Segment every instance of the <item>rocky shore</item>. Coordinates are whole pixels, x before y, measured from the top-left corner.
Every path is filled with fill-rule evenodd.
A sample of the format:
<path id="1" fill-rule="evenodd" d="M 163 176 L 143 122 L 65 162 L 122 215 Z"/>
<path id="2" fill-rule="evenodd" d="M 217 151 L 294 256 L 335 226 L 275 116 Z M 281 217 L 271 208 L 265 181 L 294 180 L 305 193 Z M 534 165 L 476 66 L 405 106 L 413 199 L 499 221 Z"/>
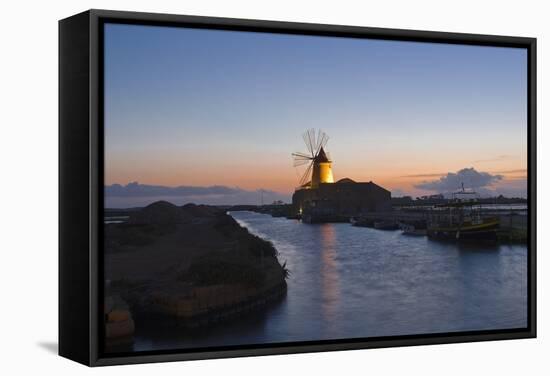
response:
<path id="1" fill-rule="evenodd" d="M 133 331 L 143 326 L 155 325 L 155 320 L 174 319 L 178 326 L 195 327 L 230 319 L 250 310 L 259 308 L 283 295 L 286 291 L 286 279 L 288 272 L 278 259 L 276 250 L 271 243 L 251 234 L 224 211 L 212 207 L 190 204 L 180 207 L 163 201 L 159 201 L 131 214 L 126 223 L 110 224 L 105 225 L 105 307 L 106 337 L 108 341 L 132 336 Z"/>

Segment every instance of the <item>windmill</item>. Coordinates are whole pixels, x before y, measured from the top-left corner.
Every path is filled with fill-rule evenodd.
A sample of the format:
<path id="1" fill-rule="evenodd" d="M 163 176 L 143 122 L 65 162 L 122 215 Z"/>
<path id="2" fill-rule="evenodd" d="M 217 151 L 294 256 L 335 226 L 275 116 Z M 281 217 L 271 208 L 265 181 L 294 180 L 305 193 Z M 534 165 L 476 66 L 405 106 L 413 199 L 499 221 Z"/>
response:
<path id="1" fill-rule="evenodd" d="M 316 133 L 315 129 L 308 129 L 302 136 L 307 148 L 307 153 L 299 152 L 292 153 L 294 161 L 294 167 L 307 165 L 306 170 L 299 180 L 300 187 L 305 188 L 318 188 L 320 183 L 334 183 L 331 167 L 332 163 L 324 149 L 329 139 L 327 134 L 320 130 Z"/>

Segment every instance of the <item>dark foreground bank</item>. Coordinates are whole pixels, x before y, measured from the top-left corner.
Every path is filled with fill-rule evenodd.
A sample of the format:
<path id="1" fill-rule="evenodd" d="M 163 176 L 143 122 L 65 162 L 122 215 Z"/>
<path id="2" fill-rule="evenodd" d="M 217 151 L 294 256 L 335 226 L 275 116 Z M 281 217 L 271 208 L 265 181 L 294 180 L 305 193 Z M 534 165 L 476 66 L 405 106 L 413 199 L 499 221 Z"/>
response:
<path id="1" fill-rule="evenodd" d="M 236 318 L 254 309 L 258 309 L 282 296 L 286 291 L 287 270 L 279 263 L 277 250 L 272 244 L 250 233 L 222 210 L 216 208 L 190 204 L 180 207 L 160 201 L 132 213 L 125 223 L 110 223 L 105 225 L 105 307 L 107 351 L 117 351 L 132 342 L 135 332 L 160 330 L 169 331 L 171 326 L 193 328 L 204 327 Z"/>

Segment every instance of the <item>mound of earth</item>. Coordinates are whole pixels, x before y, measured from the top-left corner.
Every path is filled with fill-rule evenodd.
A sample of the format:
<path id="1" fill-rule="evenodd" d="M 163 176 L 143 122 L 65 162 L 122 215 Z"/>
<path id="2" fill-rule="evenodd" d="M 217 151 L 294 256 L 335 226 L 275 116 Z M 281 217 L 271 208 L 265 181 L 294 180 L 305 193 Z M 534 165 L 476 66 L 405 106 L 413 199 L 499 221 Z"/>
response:
<path id="1" fill-rule="evenodd" d="M 181 207 L 182 211 L 191 216 L 195 218 L 213 217 L 218 215 L 223 214 L 221 210 L 210 206 L 202 205 L 196 205 L 191 203 L 185 205 Z"/>
<path id="2" fill-rule="evenodd" d="M 192 219 L 193 214 L 188 212 L 177 206 L 166 201 L 159 201 L 149 205 L 141 210 L 131 214 L 128 223 L 135 225 L 172 225 L 180 223 L 188 222 Z"/>
<path id="3" fill-rule="evenodd" d="M 203 205 L 188 204 L 181 207 L 160 200 L 130 215 L 129 223 L 105 225 L 105 277 L 108 282 L 108 294 L 122 296 L 140 316 L 156 313 L 185 318 L 191 324 L 217 311 L 223 318 L 228 311 L 235 312 L 254 306 L 286 291 L 286 278 L 289 272 L 279 263 L 277 251 L 272 244 L 250 233 L 223 210 Z"/>

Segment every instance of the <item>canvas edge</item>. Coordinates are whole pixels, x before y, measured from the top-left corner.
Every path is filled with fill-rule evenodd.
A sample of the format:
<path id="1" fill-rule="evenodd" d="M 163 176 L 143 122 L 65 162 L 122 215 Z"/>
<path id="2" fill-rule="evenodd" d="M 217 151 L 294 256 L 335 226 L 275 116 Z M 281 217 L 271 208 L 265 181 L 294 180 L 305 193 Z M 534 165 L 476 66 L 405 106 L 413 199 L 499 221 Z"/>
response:
<path id="1" fill-rule="evenodd" d="M 90 194 L 88 205 L 90 216 L 89 239 L 90 243 L 89 254 L 89 310 L 88 314 L 89 338 L 87 345 L 89 352 L 89 358 L 81 363 L 94 366 L 236 357 L 361 349 L 468 342 L 529 338 L 536 338 L 536 163 L 536 38 L 408 30 L 298 23 L 292 22 L 252 20 L 151 13 L 114 11 L 93 9 L 86 12 L 89 16 L 90 46 L 89 106 L 90 110 L 89 119 L 90 140 L 89 149 Z M 260 348 L 213 351 L 185 352 L 148 355 L 116 356 L 102 357 L 99 351 L 99 332 L 100 322 L 98 294 L 99 250 L 98 246 L 99 204 L 101 196 L 98 185 L 100 132 L 99 115 L 100 98 L 99 87 L 99 28 L 100 20 L 117 19 L 129 22 L 196 25 L 209 28 L 213 27 L 272 32 L 341 36 L 354 37 L 370 37 L 380 39 L 405 40 L 415 40 L 427 42 L 506 46 L 528 48 L 529 66 L 528 94 L 530 99 L 528 112 L 529 124 L 529 152 L 530 260 L 529 291 L 530 301 L 529 328 L 511 333 L 500 333 L 436 336 L 427 335 L 420 338 L 411 338 L 372 340 L 326 344 L 320 343 L 314 344 L 274 346 Z M 62 162 L 60 158 L 60 176 Z"/>
<path id="2" fill-rule="evenodd" d="M 88 195 L 91 190 L 88 176 L 89 166 L 89 93 L 88 89 L 90 77 L 89 70 L 89 10 L 58 22 L 59 54 L 59 76 L 58 81 L 59 121 L 58 125 L 59 137 L 59 202 L 58 295 L 58 327 L 59 355 L 86 365 L 90 365 L 90 328 L 89 321 L 91 304 L 89 290 L 91 281 L 89 270 L 91 250 L 89 246 L 89 229 L 90 214 L 88 207 Z"/>

